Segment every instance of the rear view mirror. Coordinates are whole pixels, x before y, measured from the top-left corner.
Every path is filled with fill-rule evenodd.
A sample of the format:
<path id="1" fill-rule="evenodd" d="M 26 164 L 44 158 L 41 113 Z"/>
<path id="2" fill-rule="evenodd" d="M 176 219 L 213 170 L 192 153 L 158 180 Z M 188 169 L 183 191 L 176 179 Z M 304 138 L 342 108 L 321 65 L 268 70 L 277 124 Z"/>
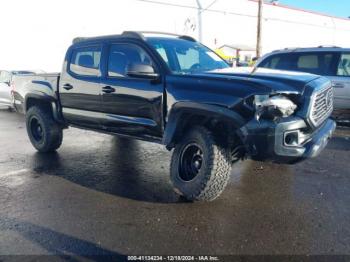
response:
<path id="1" fill-rule="evenodd" d="M 176 47 L 176 53 L 183 55 L 186 55 L 189 50 L 189 48 L 185 47 Z"/>
<path id="2" fill-rule="evenodd" d="M 127 75 L 131 77 L 149 79 L 154 80 L 159 78 L 159 74 L 157 74 L 152 66 L 148 64 L 136 63 L 130 63 L 127 68 Z"/>

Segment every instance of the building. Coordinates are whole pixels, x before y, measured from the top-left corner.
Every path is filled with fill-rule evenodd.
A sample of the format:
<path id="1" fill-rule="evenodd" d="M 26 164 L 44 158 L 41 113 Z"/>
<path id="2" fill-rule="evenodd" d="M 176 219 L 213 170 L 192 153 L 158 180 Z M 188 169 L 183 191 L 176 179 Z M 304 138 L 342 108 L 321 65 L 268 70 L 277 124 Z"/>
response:
<path id="1" fill-rule="evenodd" d="M 79 36 L 89 36 L 120 33 L 125 30 L 154 30 L 192 35 L 214 50 L 224 45 L 233 46 L 250 46 L 255 47 L 256 41 L 257 13 L 258 3 L 254 0 L 120 0 L 116 1 L 106 0 L 61 0 L 56 2 L 43 0 L 24 1 L 18 0 L 3 0 L 2 5 L 2 10 L 16 10 L 9 12 L 4 12 L 0 17 L 0 23 L 7 26 L 2 27 L 2 42 L 0 48 L 0 69 L 42 69 L 46 71 L 60 71 L 65 51 L 73 38 Z M 282 48 L 327 45 L 335 45 L 345 47 L 350 47 L 350 20 L 346 18 L 339 18 L 298 9 L 277 4 L 266 3 L 263 10 L 263 22 L 262 49 L 263 53 Z"/>

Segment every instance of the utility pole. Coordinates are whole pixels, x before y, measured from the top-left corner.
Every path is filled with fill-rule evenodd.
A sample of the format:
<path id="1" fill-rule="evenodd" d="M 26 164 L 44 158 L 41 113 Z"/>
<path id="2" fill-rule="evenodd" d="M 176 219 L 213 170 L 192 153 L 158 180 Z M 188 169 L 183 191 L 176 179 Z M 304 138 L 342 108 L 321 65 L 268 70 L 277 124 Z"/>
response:
<path id="1" fill-rule="evenodd" d="M 198 14 L 197 12 L 198 18 L 197 18 L 198 20 L 198 36 L 199 42 L 202 42 L 202 14 L 203 10 L 200 0 L 196 0 L 198 8 Z"/>
<path id="2" fill-rule="evenodd" d="M 261 45 L 262 27 L 262 18 L 263 4 L 263 0 L 258 0 L 258 14 L 257 19 L 258 17 L 257 26 L 257 34 L 256 51 L 256 57 L 259 58 L 260 58 L 261 54 Z"/>

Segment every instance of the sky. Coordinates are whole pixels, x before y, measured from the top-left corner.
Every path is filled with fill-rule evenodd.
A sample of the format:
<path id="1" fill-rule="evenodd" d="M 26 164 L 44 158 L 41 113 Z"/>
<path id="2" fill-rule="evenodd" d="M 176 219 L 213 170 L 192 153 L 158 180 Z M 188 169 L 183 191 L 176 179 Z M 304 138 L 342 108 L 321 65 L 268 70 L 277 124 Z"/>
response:
<path id="1" fill-rule="evenodd" d="M 280 0 L 279 3 L 294 7 L 296 7 L 312 11 L 320 12 L 326 14 L 346 18 L 350 16 L 350 0 Z"/>
<path id="2" fill-rule="evenodd" d="M 127 30 L 138 30 L 172 32 L 182 34 L 188 34 L 198 38 L 197 9 L 175 7 L 164 4 L 158 5 L 153 2 L 160 0 L 138 1 L 120 0 L 0 0 L 1 10 L 15 10 L 16 18 L 12 12 L 3 12 L 0 16 L 0 25 L 4 25 L 1 30 L 0 53 L 0 69 L 17 70 L 43 70 L 47 72 L 57 72 L 61 70 L 66 51 L 74 37 L 117 34 Z M 350 47 L 350 22 L 342 19 L 331 20 L 326 17 L 315 16 L 297 12 L 288 12 L 281 8 L 275 8 L 274 18 L 264 24 L 263 53 L 284 47 L 305 46 L 333 45 Z M 232 44 L 250 46 L 255 46 L 256 32 L 256 3 L 245 0 L 217 0 L 213 7 L 226 12 L 205 12 L 202 19 L 203 43 L 212 48 L 225 44 Z M 350 0 L 280 0 L 280 3 L 327 13 L 333 9 L 326 4 L 338 2 L 339 12 L 346 9 L 344 17 L 350 15 Z M 196 0 L 161 0 L 165 3 L 179 3 L 196 6 Z M 201 0 L 205 7 L 209 6 L 215 0 Z M 235 14 L 249 14 L 247 16 Z"/>

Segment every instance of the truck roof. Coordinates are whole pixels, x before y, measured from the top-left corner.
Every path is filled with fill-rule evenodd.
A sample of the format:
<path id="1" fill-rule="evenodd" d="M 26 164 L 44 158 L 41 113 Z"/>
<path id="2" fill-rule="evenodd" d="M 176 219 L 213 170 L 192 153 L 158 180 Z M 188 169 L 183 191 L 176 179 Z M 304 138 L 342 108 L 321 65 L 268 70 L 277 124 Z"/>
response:
<path id="1" fill-rule="evenodd" d="M 271 54 L 274 53 L 281 53 L 300 52 L 337 52 L 341 51 L 350 52 L 350 48 L 344 48 L 336 46 L 319 46 L 315 47 L 295 47 L 280 49 L 272 51 Z"/>
<path id="2" fill-rule="evenodd" d="M 143 41 L 147 41 L 146 40 L 147 37 L 158 36 L 164 37 L 175 38 L 174 37 L 190 41 L 196 42 L 196 39 L 190 36 L 185 35 L 181 35 L 170 33 L 151 31 L 125 31 L 121 34 L 114 35 L 110 35 L 91 37 L 77 37 L 73 39 L 73 44 L 74 44 L 87 41 L 92 41 L 107 40 L 125 38 L 131 38 L 138 39 Z"/>

